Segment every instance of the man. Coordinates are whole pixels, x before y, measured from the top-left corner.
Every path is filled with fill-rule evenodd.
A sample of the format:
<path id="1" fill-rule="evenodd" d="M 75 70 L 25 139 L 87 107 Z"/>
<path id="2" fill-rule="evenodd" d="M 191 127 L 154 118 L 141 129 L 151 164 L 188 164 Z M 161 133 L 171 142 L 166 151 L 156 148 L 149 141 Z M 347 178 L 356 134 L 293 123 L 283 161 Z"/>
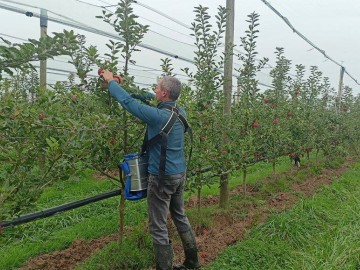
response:
<path id="1" fill-rule="evenodd" d="M 167 145 L 165 169 L 165 177 L 160 179 L 159 174 L 159 170 L 161 154 L 161 146 L 159 142 L 149 148 L 149 163 L 148 170 L 149 174 L 147 194 L 149 221 L 149 229 L 152 236 L 156 262 L 156 269 L 162 270 L 175 269 L 199 269 L 200 267 L 198 259 L 197 248 L 194 235 L 187 217 L 184 210 L 184 203 L 183 194 L 184 190 L 186 165 L 184 151 L 184 127 L 178 118 L 168 136 Z M 119 85 L 110 71 L 105 70 L 100 74 L 108 83 L 108 89 L 111 94 L 123 107 L 126 110 L 146 123 L 148 140 L 159 134 L 161 130 L 169 120 L 171 112 L 163 107 L 168 106 L 174 107 L 181 91 L 181 83 L 178 79 L 168 76 L 163 77 L 159 82 L 155 90 L 155 97 L 158 103 L 156 108 L 139 102 L 132 97 Z M 173 220 L 181 239 L 185 254 L 185 260 L 183 265 L 172 266 L 173 253 L 167 230 L 167 218 L 169 211 Z M 185 112 L 183 108 L 179 107 L 179 113 L 185 117 Z"/>

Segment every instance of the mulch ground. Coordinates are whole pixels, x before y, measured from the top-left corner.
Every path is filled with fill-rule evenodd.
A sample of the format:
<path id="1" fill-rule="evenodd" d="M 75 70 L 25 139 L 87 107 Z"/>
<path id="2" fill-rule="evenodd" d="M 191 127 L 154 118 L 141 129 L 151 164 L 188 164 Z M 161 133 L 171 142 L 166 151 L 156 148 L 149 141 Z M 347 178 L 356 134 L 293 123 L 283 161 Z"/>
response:
<path id="1" fill-rule="evenodd" d="M 244 233 L 256 225 L 265 221 L 269 215 L 275 211 L 280 212 L 290 208 L 303 197 L 307 197 L 312 195 L 320 188 L 331 183 L 335 179 L 344 173 L 355 160 L 350 158 L 339 168 L 335 169 L 323 169 L 321 174 L 309 177 L 300 183 L 294 182 L 289 191 L 269 195 L 262 195 L 265 202 L 259 206 L 252 203 L 247 203 L 242 206 L 242 211 L 247 214 L 240 218 L 230 213 L 236 214 L 236 211 L 227 211 L 214 217 L 210 228 L 195 228 L 196 238 L 198 244 L 200 261 L 202 265 L 206 265 L 215 259 L 226 247 L 244 239 Z M 85 260 L 93 254 L 99 251 L 110 242 L 117 240 L 117 234 L 113 234 L 89 241 L 75 240 L 68 249 L 45 254 L 31 259 L 19 270 L 68 270 L 73 269 L 75 265 Z M 174 252 L 176 255 L 175 262 L 179 263 L 183 261 L 184 257 L 181 244 L 178 240 L 173 243 Z M 208 196 L 201 201 L 202 206 L 214 205 L 218 204 L 218 196 Z M 261 196 L 257 187 L 248 185 L 246 195 L 248 198 Z M 243 192 L 242 188 L 238 187 L 230 192 L 230 196 L 240 196 Z M 187 208 L 196 206 L 195 198 L 191 198 L 187 203 Z M 173 224 L 169 222 L 169 231 L 170 235 L 176 234 Z M 280 175 L 293 175 L 298 169 L 294 169 Z M 275 181 L 270 176 L 260 182 Z M 306 167 L 302 167 L 298 170 L 306 170 Z"/>

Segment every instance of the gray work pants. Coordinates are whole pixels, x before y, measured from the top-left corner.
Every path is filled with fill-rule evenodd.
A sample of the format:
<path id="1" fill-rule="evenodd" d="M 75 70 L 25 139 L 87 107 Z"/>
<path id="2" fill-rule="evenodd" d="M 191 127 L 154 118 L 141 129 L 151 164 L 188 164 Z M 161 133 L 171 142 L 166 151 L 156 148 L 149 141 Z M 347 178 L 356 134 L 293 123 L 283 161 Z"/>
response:
<path id="1" fill-rule="evenodd" d="M 185 232 L 191 229 L 190 224 L 184 210 L 184 201 L 183 196 L 185 181 L 185 174 L 176 174 L 178 175 L 167 176 L 159 183 L 159 177 L 154 175 L 149 175 L 148 183 L 147 196 L 149 220 L 149 229 L 153 239 L 153 244 L 166 245 L 170 244 L 169 240 L 167 226 L 167 218 L 169 211 L 178 232 Z"/>

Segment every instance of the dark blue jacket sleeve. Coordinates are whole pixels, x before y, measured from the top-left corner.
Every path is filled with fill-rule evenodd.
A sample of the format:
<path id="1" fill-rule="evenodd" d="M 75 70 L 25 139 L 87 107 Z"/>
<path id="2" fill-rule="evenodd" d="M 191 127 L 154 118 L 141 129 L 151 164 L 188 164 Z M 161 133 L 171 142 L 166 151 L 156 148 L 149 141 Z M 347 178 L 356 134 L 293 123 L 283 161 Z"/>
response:
<path id="1" fill-rule="evenodd" d="M 147 92 L 142 92 L 144 93 L 136 94 L 131 94 L 131 98 L 132 97 L 141 101 L 144 102 L 144 103 L 149 105 L 151 100 L 153 100 L 155 95 L 151 93 Z"/>

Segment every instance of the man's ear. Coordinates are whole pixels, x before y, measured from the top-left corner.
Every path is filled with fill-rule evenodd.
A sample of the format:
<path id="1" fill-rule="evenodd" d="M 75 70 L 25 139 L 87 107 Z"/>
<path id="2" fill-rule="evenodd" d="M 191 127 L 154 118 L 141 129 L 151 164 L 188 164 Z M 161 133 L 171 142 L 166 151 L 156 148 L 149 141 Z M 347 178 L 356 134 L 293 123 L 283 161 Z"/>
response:
<path id="1" fill-rule="evenodd" d="M 161 91 L 162 95 L 162 97 L 167 97 L 168 95 L 168 91 Z"/>

